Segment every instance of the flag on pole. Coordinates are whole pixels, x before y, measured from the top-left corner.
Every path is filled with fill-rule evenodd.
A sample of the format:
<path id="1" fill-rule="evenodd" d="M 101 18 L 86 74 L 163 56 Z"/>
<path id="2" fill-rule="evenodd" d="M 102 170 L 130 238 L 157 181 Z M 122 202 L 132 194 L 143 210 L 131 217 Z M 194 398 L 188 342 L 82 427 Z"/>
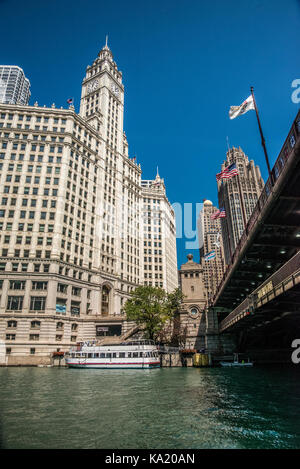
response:
<path id="1" fill-rule="evenodd" d="M 210 218 L 213 220 L 215 219 L 222 218 L 226 217 L 226 213 L 224 208 L 220 208 L 222 209 L 216 210 L 218 211 L 213 214 L 212 214 Z"/>
<path id="2" fill-rule="evenodd" d="M 67 101 L 68 104 L 73 104 L 73 98 L 69 98 Z"/>
<path id="3" fill-rule="evenodd" d="M 238 170 L 235 163 L 233 163 L 230 165 L 221 172 L 216 175 L 216 180 L 219 181 L 219 180 L 224 178 L 225 179 L 230 178 L 238 174 L 239 174 Z"/>
<path id="4" fill-rule="evenodd" d="M 231 106 L 229 112 L 229 118 L 232 119 L 233 119 L 249 111 L 250 110 L 255 110 L 254 102 L 253 97 L 251 94 L 240 106 Z"/>
<path id="5" fill-rule="evenodd" d="M 215 258 L 216 254 L 215 251 L 210 251 L 209 253 L 204 256 L 204 260 L 207 261 L 212 259 Z"/>

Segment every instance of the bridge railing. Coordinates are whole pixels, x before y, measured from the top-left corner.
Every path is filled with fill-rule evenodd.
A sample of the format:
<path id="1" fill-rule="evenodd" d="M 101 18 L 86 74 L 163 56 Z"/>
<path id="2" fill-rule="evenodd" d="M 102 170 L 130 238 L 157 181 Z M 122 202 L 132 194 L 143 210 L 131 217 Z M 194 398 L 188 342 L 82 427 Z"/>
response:
<path id="1" fill-rule="evenodd" d="M 272 189 L 277 183 L 283 171 L 291 153 L 300 137 L 300 112 L 299 110 L 294 121 L 271 172 L 273 180 L 273 184 L 269 177 L 248 221 L 243 233 L 231 258 L 231 262 L 228 266 L 218 287 L 217 292 L 211 301 L 214 303 L 219 293 L 223 287 L 232 268 L 238 258 L 241 251 L 248 239 L 249 233 L 256 223 L 259 216 L 272 193 Z"/>
<path id="2" fill-rule="evenodd" d="M 296 275 L 300 270 L 300 250 L 295 255 L 280 268 L 249 295 L 245 299 L 242 303 L 231 312 L 220 324 L 220 330 L 224 330 L 240 315 L 245 315 L 252 308 L 256 308 L 263 297 L 264 296 L 269 294 L 287 279 L 293 275 Z M 269 283 L 270 289 L 264 289 Z"/>

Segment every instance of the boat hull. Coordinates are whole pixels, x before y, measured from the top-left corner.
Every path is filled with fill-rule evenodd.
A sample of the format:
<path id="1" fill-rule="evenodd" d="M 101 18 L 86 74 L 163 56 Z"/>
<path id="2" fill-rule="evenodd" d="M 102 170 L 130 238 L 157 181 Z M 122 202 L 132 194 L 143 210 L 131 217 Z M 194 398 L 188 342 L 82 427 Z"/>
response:
<path id="1" fill-rule="evenodd" d="M 75 368 L 98 369 L 145 369 L 160 368 L 160 362 L 142 363 L 100 363 L 86 362 L 82 362 L 78 361 L 78 362 L 66 360 L 66 365 L 70 368 Z"/>

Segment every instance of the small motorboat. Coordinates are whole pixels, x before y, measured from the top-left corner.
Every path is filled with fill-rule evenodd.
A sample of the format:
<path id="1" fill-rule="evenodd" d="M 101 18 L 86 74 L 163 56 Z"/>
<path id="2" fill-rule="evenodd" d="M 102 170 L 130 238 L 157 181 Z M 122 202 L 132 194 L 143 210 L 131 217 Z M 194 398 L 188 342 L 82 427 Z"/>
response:
<path id="1" fill-rule="evenodd" d="M 253 366 L 253 362 L 250 362 L 249 357 L 247 362 L 246 363 L 243 359 L 240 363 L 238 359 L 238 354 L 234 354 L 234 358 L 233 362 L 225 361 L 221 361 L 220 364 L 221 366 L 226 367 L 249 367 Z"/>

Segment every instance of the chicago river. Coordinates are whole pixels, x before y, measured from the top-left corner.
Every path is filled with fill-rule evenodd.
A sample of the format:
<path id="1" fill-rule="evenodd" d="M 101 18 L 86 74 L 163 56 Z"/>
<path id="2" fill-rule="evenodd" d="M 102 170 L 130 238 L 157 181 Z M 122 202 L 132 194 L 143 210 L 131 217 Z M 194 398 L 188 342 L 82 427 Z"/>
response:
<path id="1" fill-rule="evenodd" d="M 271 366 L 248 369 L 196 368 L 169 368 L 153 370 L 76 370 L 61 368 L 0 368 L 0 435 L 2 448 L 63 448 L 148 449 L 255 448 L 296 448 L 300 446 L 300 426 L 299 422 L 300 400 L 299 378 L 300 368 L 296 366 L 290 367 Z"/>

